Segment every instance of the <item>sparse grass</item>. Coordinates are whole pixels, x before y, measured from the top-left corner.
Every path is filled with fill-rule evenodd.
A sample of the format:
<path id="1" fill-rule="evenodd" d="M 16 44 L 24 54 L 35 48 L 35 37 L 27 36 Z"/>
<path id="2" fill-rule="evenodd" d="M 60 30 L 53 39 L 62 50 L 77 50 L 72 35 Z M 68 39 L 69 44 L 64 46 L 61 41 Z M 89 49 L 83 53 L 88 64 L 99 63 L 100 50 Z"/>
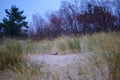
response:
<path id="1" fill-rule="evenodd" d="M 41 78 L 43 75 L 42 71 L 41 70 L 41 64 L 38 65 L 34 64 L 33 64 L 30 66 L 29 67 L 24 64 L 20 64 L 19 67 L 20 68 L 14 67 L 12 67 L 12 70 L 6 70 L 2 72 L 0 72 L 0 80 L 41 80 Z"/>
<path id="2" fill-rule="evenodd" d="M 15 67 L 12 69 L 16 72 L 13 73 L 13 80 L 40 80 L 41 74 L 42 76 L 41 68 L 41 64 L 38 65 L 34 64 L 28 67 L 22 64 L 22 66 L 21 64 L 19 69 Z"/>

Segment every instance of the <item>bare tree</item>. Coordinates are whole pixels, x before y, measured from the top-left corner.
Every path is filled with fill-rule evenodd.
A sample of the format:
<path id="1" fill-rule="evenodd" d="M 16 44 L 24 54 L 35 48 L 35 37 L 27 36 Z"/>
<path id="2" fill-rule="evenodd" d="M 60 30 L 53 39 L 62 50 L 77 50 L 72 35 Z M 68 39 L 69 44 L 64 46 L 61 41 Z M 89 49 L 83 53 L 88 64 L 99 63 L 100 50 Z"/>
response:
<path id="1" fill-rule="evenodd" d="M 32 22 L 34 29 L 35 27 L 35 32 L 34 37 L 38 39 L 41 39 L 45 37 L 44 33 L 45 19 L 41 16 L 39 14 L 35 14 L 34 16 L 33 14 L 33 24 Z M 32 28 L 32 30 L 33 30 L 33 29 Z"/>

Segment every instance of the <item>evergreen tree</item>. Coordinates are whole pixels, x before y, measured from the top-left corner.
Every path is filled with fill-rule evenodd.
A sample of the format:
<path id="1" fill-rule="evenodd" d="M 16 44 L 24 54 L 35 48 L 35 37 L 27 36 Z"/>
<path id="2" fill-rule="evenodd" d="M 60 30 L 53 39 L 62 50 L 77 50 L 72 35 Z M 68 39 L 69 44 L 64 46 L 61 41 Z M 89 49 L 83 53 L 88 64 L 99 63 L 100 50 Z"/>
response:
<path id="1" fill-rule="evenodd" d="M 0 27 L 3 28 L 5 35 L 8 36 L 12 37 L 17 36 L 21 36 L 23 31 L 22 30 L 23 26 L 24 27 L 27 29 L 28 28 L 27 23 L 25 20 L 27 18 L 23 15 L 22 15 L 24 11 L 19 11 L 19 8 L 15 7 L 17 6 L 12 6 L 11 9 L 5 9 L 6 15 L 6 16 L 2 21 L 0 24 Z"/>

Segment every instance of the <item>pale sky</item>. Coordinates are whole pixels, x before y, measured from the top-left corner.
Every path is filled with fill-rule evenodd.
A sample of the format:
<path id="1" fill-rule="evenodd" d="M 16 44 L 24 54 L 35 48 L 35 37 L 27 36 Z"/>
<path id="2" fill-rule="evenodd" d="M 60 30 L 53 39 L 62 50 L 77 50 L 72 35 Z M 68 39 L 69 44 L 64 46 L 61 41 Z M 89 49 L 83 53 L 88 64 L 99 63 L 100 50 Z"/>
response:
<path id="1" fill-rule="evenodd" d="M 0 0 L 0 23 L 2 20 L 4 16 L 5 18 L 5 11 L 3 10 L 7 9 L 11 9 L 9 8 L 13 5 L 16 5 L 20 10 L 24 10 L 24 13 L 23 14 L 28 17 L 27 18 L 26 20 L 30 22 L 32 19 L 32 15 L 38 13 L 43 16 L 44 16 L 46 12 L 58 11 L 57 10 L 59 9 L 61 2 L 61 0 Z"/>

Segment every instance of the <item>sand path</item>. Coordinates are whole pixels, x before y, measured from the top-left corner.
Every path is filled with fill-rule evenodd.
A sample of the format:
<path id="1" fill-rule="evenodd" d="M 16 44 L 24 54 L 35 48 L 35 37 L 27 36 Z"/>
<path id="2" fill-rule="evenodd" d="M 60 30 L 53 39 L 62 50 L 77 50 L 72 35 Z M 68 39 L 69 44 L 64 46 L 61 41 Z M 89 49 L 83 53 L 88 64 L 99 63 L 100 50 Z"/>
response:
<path id="1" fill-rule="evenodd" d="M 95 63 L 95 61 L 91 61 L 96 59 L 92 59 L 94 55 L 92 55 L 92 58 L 90 54 L 91 53 L 82 53 L 80 54 L 75 54 L 59 55 L 49 55 L 47 54 L 43 55 L 39 54 L 31 55 L 27 55 L 25 58 L 28 64 L 29 65 L 38 64 L 42 65 L 41 70 L 43 72 L 47 74 L 48 76 L 47 75 L 47 80 L 108 80 L 108 67 L 106 63 L 101 59 L 98 59 L 96 62 L 98 63 Z M 46 80 L 44 76 L 43 79 L 39 79 L 42 80 Z"/>

